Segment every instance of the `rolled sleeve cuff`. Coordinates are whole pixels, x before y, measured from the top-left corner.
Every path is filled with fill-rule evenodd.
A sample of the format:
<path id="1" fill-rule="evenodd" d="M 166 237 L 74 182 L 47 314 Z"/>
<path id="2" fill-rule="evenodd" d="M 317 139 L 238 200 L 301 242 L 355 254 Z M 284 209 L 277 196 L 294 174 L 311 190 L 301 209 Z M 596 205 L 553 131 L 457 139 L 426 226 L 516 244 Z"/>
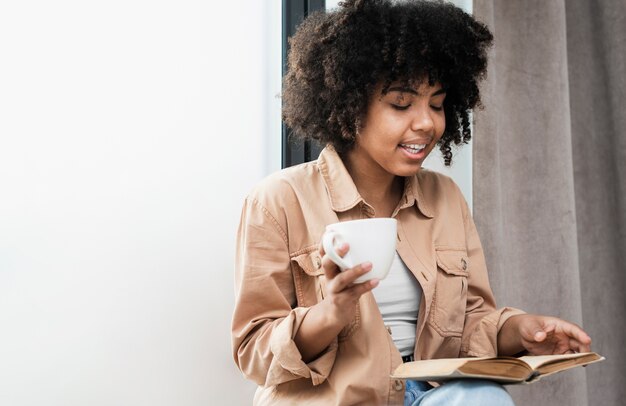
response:
<path id="1" fill-rule="evenodd" d="M 303 362 L 301 354 L 294 341 L 294 337 L 310 308 L 296 308 L 290 312 L 288 316 L 276 327 L 272 334 L 270 345 L 270 349 L 274 356 L 269 369 L 265 386 L 271 386 L 288 381 L 300 378 L 310 378 L 314 386 L 324 382 L 330 373 L 335 360 L 338 346 L 336 339 L 315 359 L 308 363 Z"/>
<path id="2" fill-rule="evenodd" d="M 486 357 L 497 356 L 497 339 L 499 331 L 507 320 L 511 317 L 516 315 L 525 314 L 525 312 L 514 308 L 506 307 L 494 311 L 484 316 L 472 333 L 462 345 L 461 352 L 461 357 Z"/>

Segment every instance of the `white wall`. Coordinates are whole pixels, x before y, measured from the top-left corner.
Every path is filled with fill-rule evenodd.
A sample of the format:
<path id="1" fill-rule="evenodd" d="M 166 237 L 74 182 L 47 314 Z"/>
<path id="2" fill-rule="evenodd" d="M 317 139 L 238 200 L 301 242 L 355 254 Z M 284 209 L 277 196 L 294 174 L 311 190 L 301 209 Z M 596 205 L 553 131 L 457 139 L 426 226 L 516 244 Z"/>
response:
<path id="1" fill-rule="evenodd" d="M 2 3 L 0 15 L 0 405 L 172 405 L 249 404 L 253 386 L 243 381 L 230 358 L 229 327 L 233 301 L 232 266 L 236 228 L 243 195 L 271 168 L 266 131 L 268 127 L 265 59 L 267 7 L 257 0 L 235 2 L 118 0 L 100 2 L 31 0 Z"/>
<path id="2" fill-rule="evenodd" d="M 175 1 L 117 0 L 102 2 L 29 0 L 3 3 L 0 12 L 0 405 L 241 405 L 249 404 L 255 386 L 241 378 L 231 359 L 229 326 L 233 303 L 232 262 L 239 211 L 244 194 L 264 175 L 280 167 L 280 70 L 280 1 L 270 0 L 218 1 L 183 0 Z"/>

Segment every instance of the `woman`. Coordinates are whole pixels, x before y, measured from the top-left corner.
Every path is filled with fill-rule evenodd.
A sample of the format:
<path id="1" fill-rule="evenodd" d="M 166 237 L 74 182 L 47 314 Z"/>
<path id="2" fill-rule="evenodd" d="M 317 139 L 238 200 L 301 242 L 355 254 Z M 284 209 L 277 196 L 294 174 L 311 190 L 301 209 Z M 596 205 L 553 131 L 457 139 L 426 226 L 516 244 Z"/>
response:
<path id="1" fill-rule="evenodd" d="M 513 404 L 503 387 L 487 381 L 454 381 L 435 388 L 426 382 L 395 381 L 388 377 L 403 360 L 504 355 L 521 353 L 542 354 L 588 351 L 591 340 L 580 327 L 557 318 L 527 314 L 512 308 L 496 309 L 478 236 L 467 205 L 455 184 L 443 175 L 420 169 L 425 157 L 438 145 L 448 166 L 452 160 L 451 145 L 469 141 L 470 136 L 468 112 L 479 103 L 478 81 L 486 72 L 486 50 L 493 39 L 487 28 L 453 5 L 424 1 L 355 0 L 345 1 L 337 11 L 309 15 L 292 40 L 284 91 L 284 121 L 300 136 L 315 139 L 327 145 L 318 160 L 281 171 L 264 180 L 246 199 L 240 224 L 236 264 L 237 299 L 232 328 L 235 361 L 246 377 L 259 384 L 254 404 L 409 404 L 413 405 L 442 404 Z M 319 245 L 326 224 L 369 217 L 392 217 L 398 220 L 397 257 L 386 280 L 351 283 L 372 268 L 367 262 L 341 273 Z M 337 250 L 342 256 L 350 249 L 346 244 Z"/>

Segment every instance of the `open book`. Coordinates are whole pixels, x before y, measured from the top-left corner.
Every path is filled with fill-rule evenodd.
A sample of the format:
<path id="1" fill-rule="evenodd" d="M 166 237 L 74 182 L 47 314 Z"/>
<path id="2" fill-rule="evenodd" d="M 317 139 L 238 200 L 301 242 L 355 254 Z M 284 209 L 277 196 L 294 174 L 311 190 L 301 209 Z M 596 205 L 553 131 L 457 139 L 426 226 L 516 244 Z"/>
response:
<path id="1" fill-rule="evenodd" d="M 397 367 L 391 377 L 397 379 L 410 379 L 424 381 L 443 381 L 462 378 L 473 378 L 486 379 L 506 384 L 531 383 L 536 381 L 542 377 L 575 367 L 585 365 L 606 359 L 595 352 L 571 354 L 536 356 L 524 356 L 519 358 L 509 357 L 494 357 L 443 359 L 427 360 L 408 362 Z"/>

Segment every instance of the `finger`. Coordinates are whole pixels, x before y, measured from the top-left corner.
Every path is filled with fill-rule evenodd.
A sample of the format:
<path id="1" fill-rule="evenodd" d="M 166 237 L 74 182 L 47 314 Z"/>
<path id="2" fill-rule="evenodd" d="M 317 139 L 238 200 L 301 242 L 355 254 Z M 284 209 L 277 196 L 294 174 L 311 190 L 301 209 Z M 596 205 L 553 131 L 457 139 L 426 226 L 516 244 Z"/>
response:
<path id="1" fill-rule="evenodd" d="M 548 335 L 553 334 L 556 329 L 556 323 L 549 321 L 547 321 L 543 324 L 542 328 L 544 332 Z"/>
<path id="2" fill-rule="evenodd" d="M 324 271 L 325 275 L 327 279 L 333 279 L 341 272 L 338 267 L 325 252 L 322 258 L 322 267 Z M 336 250 L 337 254 L 341 257 L 345 256 L 345 255 L 349 250 L 349 245 L 346 243 L 342 243 Z"/>
<path id="3" fill-rule="evenodd" d="M 355 284 L 345 290 L 348 292 L 356 299 L 357 299 L 366 292 L 370 291 L 380 284 L 378 279 L 374 279 L 361 283 Z"/>
<path id="4" fill-rule="evenodd" d="M 536 342 L 542 342 L 547 338 L 547 334 L 543 331 L 542 330 L 540 331 L 536 331 L 533 335 L 533 340 Z"/>
<path id="5" fill-rule="evenodd" d="M 590 343 L 588 344 L 581 343 L 580 347 L 578 352 L 591 352 L 591 345 Z"/>
<path id="6" fill-rule="evenodd" d="M 336 247 L 336 250 L 342 258 L 347 252 L 349 247 L 348 243 L 343 242 L 339 247 Z M 320 255 L 322 257 L 326 255 L 326 253 L 322 242 L 320 242 L 318 246 L 318 251 Z M 342 251 L 342 247 L 347 247 L 344 252 L 339 252 Z"/>
<path id="7" fill-rule="evenodd" d="M 528 315 L 524 323 L 521 327 L 520 332 L 523 338 L 531 342 L 543 342 L 547 337 L 548 333 L 544 329 L 542 324 L 542 320 L 537 316 Z"/>
<path id="8" fill-rule="evenodd" d="M 544 324 L 538 329 L 534 331 L 533 336 L 534 341 L 539 342 L 548 342 L 554 337 L 555 331 L 555 326 L 553 325 L 546 325 Z"/>
<path id="9" fill-rule="evenodd" d="M 591 350 L 590 344 L 579 342 L 581 341 L 571 338 L 569 340 L 569 346 L 577 352 L 581 353 L 582 352 L 590 352 Z"/>
<path id="10" fill-rule="evenodd" d="M 569 337 L 574 338 L 582 344 L 589 347 L 591 343 L 591 338 L 577 325 L 573 323 L 568 322 L 564 322 L 562 328 L 563 332 L 569 336 Z"/>
<path id="11" fill-rule="evenodd" d="M 339 247 L 336 248 L 336 252 L 339 256 L 343 258 L 347 253 L 349 250 L 349 244 L 346 242 L 339 244 Z"/>
<path id="12" fill-rule="evenodd" d="M 320 241 L 319 245 L 318 246 L 318 251 L 321 257 L 322 256 L 326 255 L 326 252 L 323 245 L 323 241 Z M 337 252 L 340 248 L 342 246 L 346 244 L 348 244 L 344 242 L 338 247 L 336 247 Z M 339 254 L 342 256 L 345 255 L 345 251 L 343 254 Z"/>
<path id="13" fill-rule="evenodd" d="M 521 338 L 526 341 L 530 343 L 534 342 L 539 343 L 544 342 L 548 337 L 548 333 L 544 329 L 544 317 L 528 314 L 520 317 L 520 321 L 519 330 Z"/>
<path id="14" fill-rule="evenodd" d="M 325 269 L 333 269 L 337 268 L 337 266 L 327 254 L 324 254 L 322 258 L 322 267 Z"/>
<path id="15" fill-rule="evenodd" d="M 574 339 L 570 338 L 569 341 L 569 349 L 575 352 L 581 352 L 581 343 Z"/>
<path id="16" fill-rule="evenodd" d="M 372 264 L 369 262 L 365 262 L 343 272 L 342 272 L 334 278 L 334 292 L 339 292 L 347 288 L 354 283 L 357 278 L 372 270 Z"/>
<path id="17" fill-rule="evenodd" d="M 324 274 L 327 280 L 331 280 L 333 279 L 341 272 L 337 265 L 326 255 L 324 255 L 322 259 L 322 268 L 324 272 Z"/>

